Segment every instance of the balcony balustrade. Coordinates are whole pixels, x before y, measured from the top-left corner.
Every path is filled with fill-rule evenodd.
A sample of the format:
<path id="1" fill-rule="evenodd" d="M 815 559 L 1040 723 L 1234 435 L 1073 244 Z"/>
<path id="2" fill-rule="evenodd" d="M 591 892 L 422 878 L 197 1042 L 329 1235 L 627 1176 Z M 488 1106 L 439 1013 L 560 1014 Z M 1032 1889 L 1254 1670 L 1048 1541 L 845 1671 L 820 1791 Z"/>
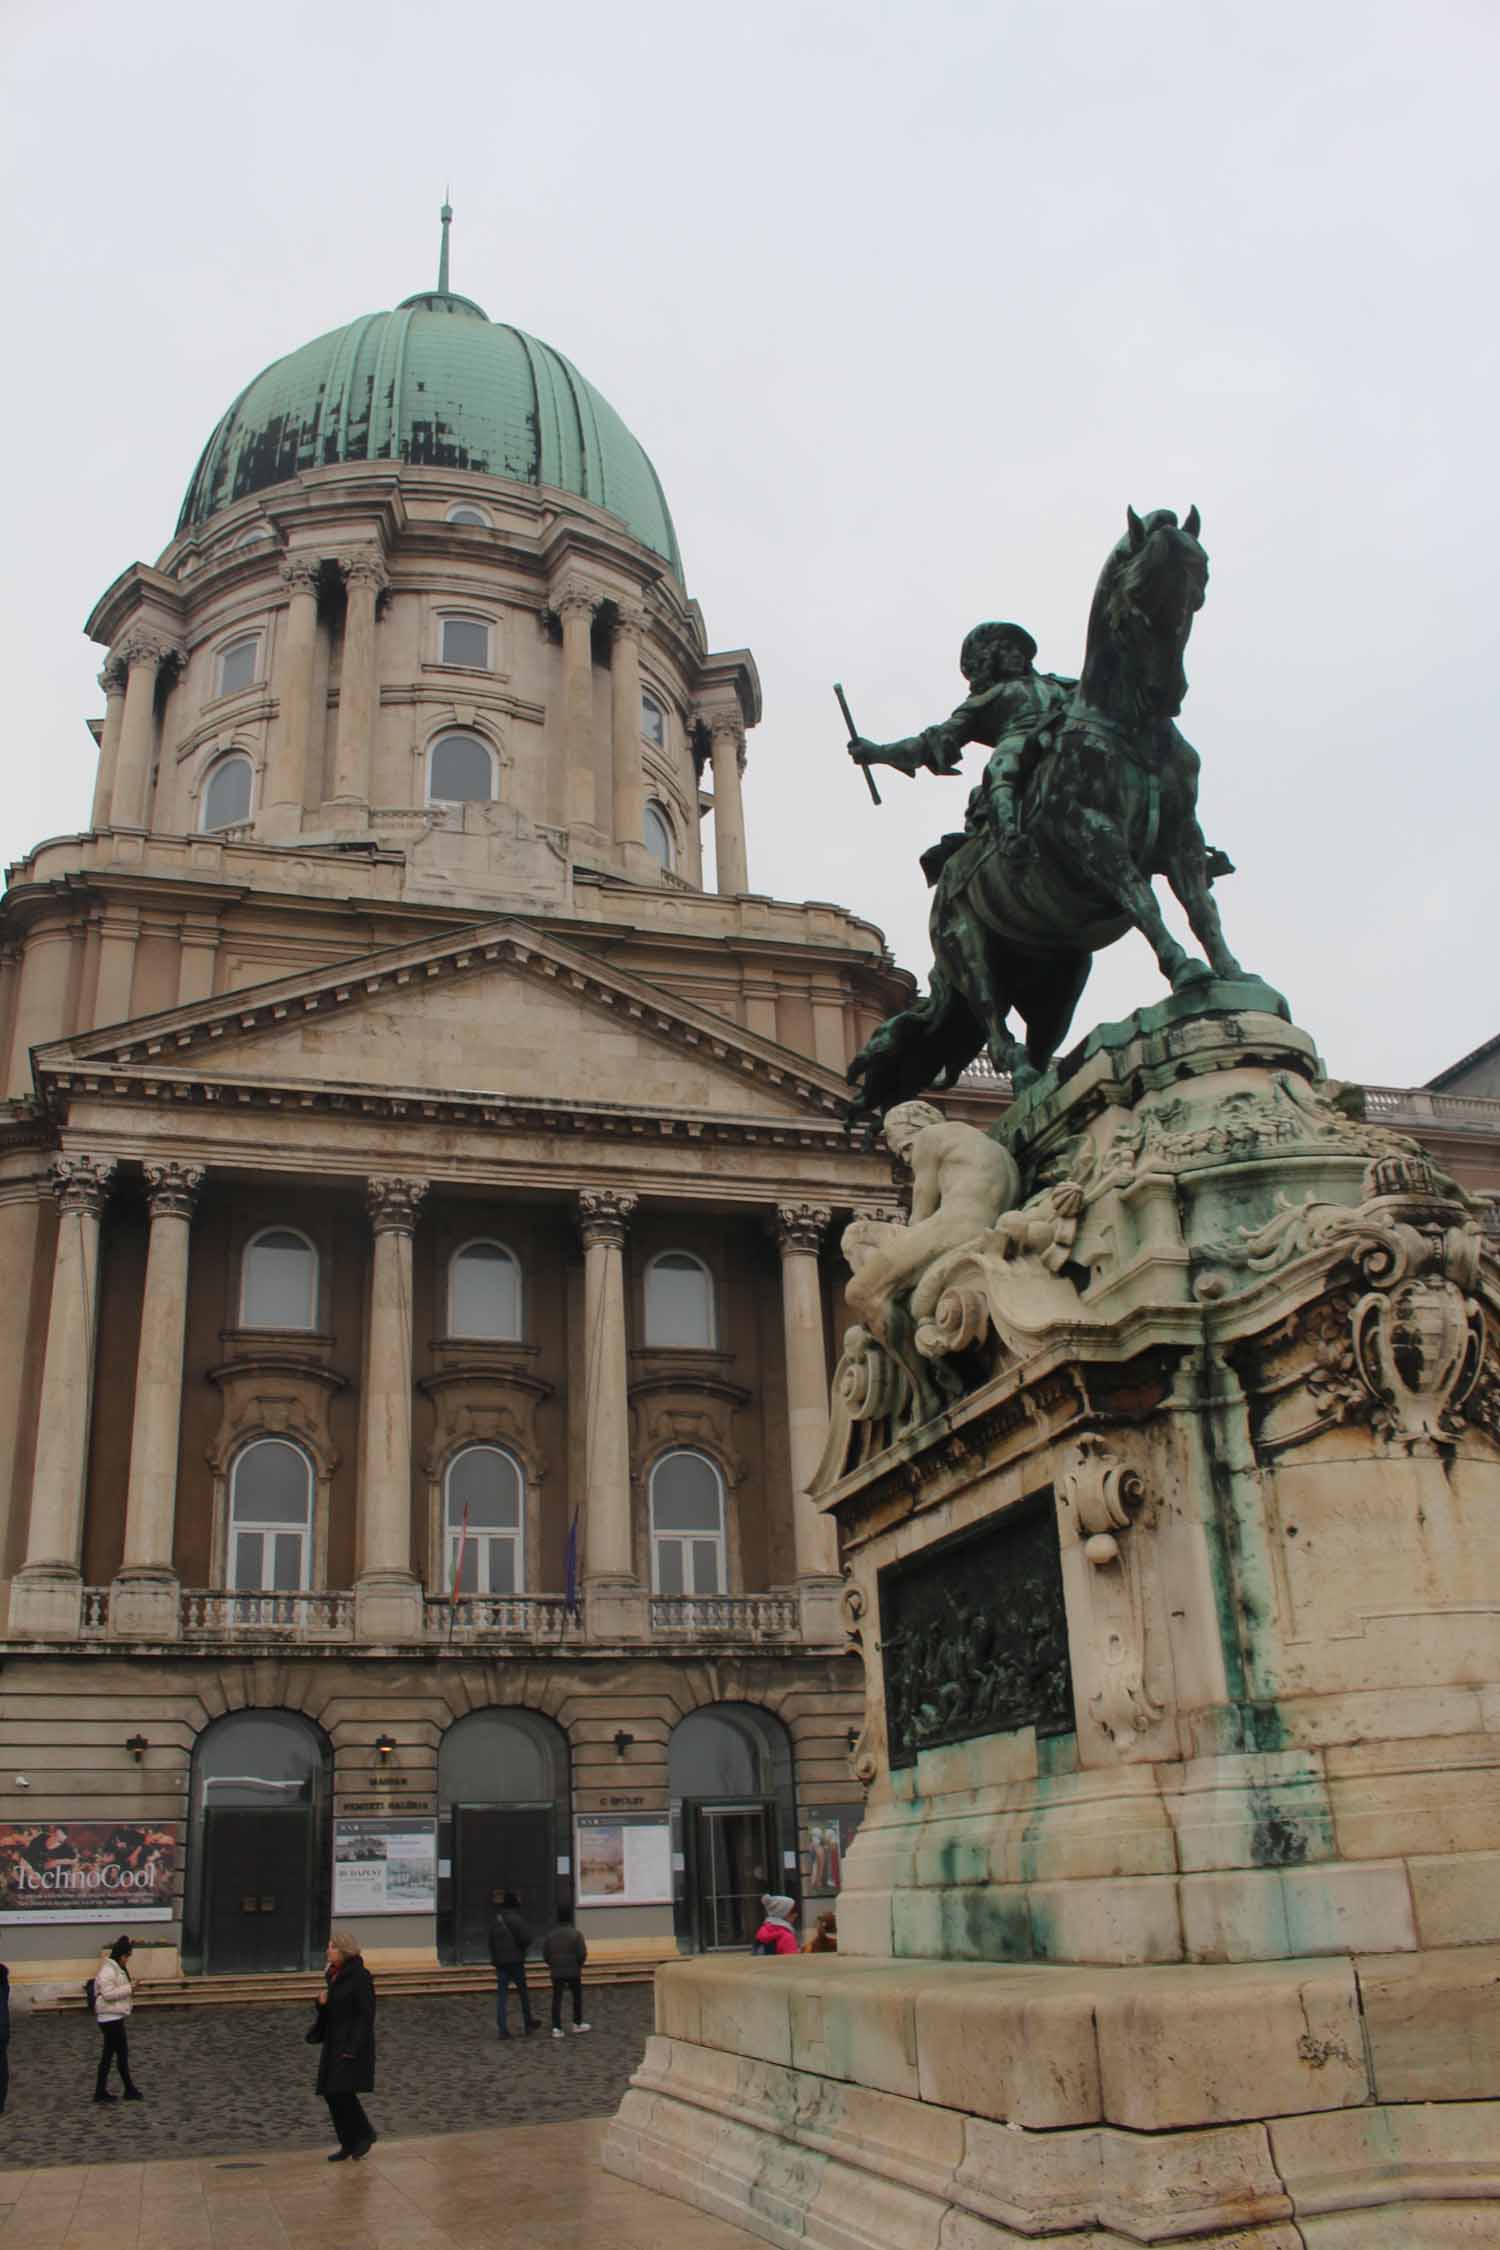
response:
<path id="1" fill-rule="evenodd" d="M 211 1639 L 223 1636 L 276 1634 L 306 1640 L 349 1640 L 353 1638 L 355 1602 L 352 1591 L 292 1592 L 213 1590 L 183 1590 L 180 1602 L 181 1631 L 185 1639 Z"/>
<path id="2" fill-rule="evenodd" d="M 563 1596 L 511 1596 L 461 1595 L 454 1600 L 442 1596 L 423 1599 L 425 1637 L 433 1643 L 472 1646 L 493 1642 L 561 1643 L 565 1637 L 584 1638 L 583 1614 L 571 1616 Z"/>
<path id="3" fill-rule="evenodd" d="M 356 1599 L 352 1591 L 281 1592 L 222 1589 L 182 1589 L 178 1600 L 181 1639 L 201 1645 L 218 1640 L 273 1639 L 310 1643 L 353 1643 Z M 517 1644 L 556 1648 L 586 1643 L 590 1635 L 584 1607 L 571 1614 L 564 1596 L 552 1595 L 462 1595 L 457 1598 L 427 1597 L 423 1603 L 423 1640 L 432 1648 Z M 801 1603 L 794 1593 L 730 1596 L 648 1597 L 649 1637 L 678 1647 L 691 1642 L 758 1644 L 801 1641 L 804 1631 Z M 110 1637 L 110 1588 L 90 1587 L 83 1590 L 81 1636 L 95 1641 Z"/>
<path id="4" fill-rule="evenodd" d="M 797 1596 L 776 1594 L 743 1596 L 653 1596 L 650 1605 L 650 1627 L 653 1638 L 758 1641 L 799 1638 L 800 1606 Z"/>

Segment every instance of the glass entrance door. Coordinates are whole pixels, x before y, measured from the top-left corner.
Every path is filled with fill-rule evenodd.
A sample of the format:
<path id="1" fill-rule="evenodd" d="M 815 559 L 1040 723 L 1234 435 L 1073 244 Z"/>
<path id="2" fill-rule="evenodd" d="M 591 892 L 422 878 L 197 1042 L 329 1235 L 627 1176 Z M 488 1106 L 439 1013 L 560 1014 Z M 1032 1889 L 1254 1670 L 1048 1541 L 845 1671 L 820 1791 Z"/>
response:
<path id="1" fill-rule="evenodd" d="M 695 1808 L 697 1915 L 698 1942 L 703 1951 L 750 1947 L 763 1918 L 762 1895 L 774 1888 L 774 1805 L 764 1800 L 701 1804 Z"/>

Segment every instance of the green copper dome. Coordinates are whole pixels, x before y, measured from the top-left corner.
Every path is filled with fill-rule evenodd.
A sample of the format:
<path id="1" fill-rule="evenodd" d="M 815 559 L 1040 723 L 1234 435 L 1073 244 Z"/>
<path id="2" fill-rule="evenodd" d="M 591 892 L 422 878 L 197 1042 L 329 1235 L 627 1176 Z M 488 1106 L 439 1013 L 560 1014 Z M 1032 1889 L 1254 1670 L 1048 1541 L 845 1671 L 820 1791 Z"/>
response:
<path id="1" fill-rule="evenodd" d="M 237 398 L 210 437 L 190 483 L 177 527 L 179 536 L 234 502 L 322 466 L 364 460 L 458 469 L 522 483 L 560 487 L 620 517 L 636 539 L 662 557 L 681 580 L 681 556 L 660 481 L 643 449 L 612 408 L 563 355 L 514 327 L 491 322 L 479 306 L 447 289 L 445 269 L 438 289 L 409 297 L 393 311 L 373 313 L 318 338 L 263 370 Z"/>

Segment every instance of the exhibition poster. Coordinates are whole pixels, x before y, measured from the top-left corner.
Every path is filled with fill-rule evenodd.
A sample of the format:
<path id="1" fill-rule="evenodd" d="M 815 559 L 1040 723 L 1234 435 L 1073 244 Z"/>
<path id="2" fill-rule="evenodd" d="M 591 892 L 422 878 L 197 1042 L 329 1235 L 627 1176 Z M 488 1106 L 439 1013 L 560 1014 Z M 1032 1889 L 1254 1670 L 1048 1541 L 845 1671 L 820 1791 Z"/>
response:
<path id="1" fill-rule="evenodd" d="M 577 1902 L 578 1906 L 659 1904 L 672 1902 L 670 1822 L 666 1815 L 579 1815 L 575 1822 L 575 1860 L 578 1872 Z"/>
<path id="2" fill-rule="evenodd" d="M 372 1818 L 334 1821 L 333 1915 L 430 1914 L 436 1911 L 436 1825 L 429 1819 Z"/>
<path id="3" fill-rule="evenodd" d="M 0 1924 L 172 1919 L 176 1837 L 172 1827 L 128 1821 L 83 1823 L 69 1822 L 7 1823 L 0 1827 Z"/>

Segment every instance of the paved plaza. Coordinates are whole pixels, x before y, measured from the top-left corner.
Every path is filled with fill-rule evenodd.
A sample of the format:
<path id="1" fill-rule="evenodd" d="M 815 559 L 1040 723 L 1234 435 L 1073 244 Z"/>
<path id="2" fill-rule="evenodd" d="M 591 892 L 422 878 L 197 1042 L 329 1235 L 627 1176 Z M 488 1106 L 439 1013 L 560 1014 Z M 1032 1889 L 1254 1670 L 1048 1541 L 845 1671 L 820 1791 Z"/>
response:
<path id="1" fill-rule="evenodd" d="M 362 2163 L 331 2165 L 307 2150 L 242 2158 L 123 2163 L 0 2173 L 0 2244 L 33 2250 L 545 2250 L 754 2250 L 754 2237 L 692 2209 L 603 2173 L 599 2162 L 605 2119 L 381 2142 Z"/>
<path id="2" fill-rule="evenodd" d="M 0 2167 L 121 2164 L 283 2150 L 324 2150 L 331 2144 L 325 2104 L 314 2093 L 319 2050 L 304 2043 L 311 2007 L 280 2005 L 139 2010 L 129 2024 L 132 2068 L 146 2101 L 97 2108 L 91 2100 L 100 2034 L 82 2012 L 17 2017 L 12 2037 L 10 2101 L 0 2121 Z M 496 2043 L 493 2000 L 484 1994 L 386 1999 L 379 2006 L 377 2088 L 365 2104 L 384 2142 L 482 2128 L 608 2117 L 616 2108 L 652 2025 L 652 1989 L 642 1985 L 595 1989 L 587 1995 L 591 2033 L 555 2041 L 546 2027 L 531 2037 Z"/>

